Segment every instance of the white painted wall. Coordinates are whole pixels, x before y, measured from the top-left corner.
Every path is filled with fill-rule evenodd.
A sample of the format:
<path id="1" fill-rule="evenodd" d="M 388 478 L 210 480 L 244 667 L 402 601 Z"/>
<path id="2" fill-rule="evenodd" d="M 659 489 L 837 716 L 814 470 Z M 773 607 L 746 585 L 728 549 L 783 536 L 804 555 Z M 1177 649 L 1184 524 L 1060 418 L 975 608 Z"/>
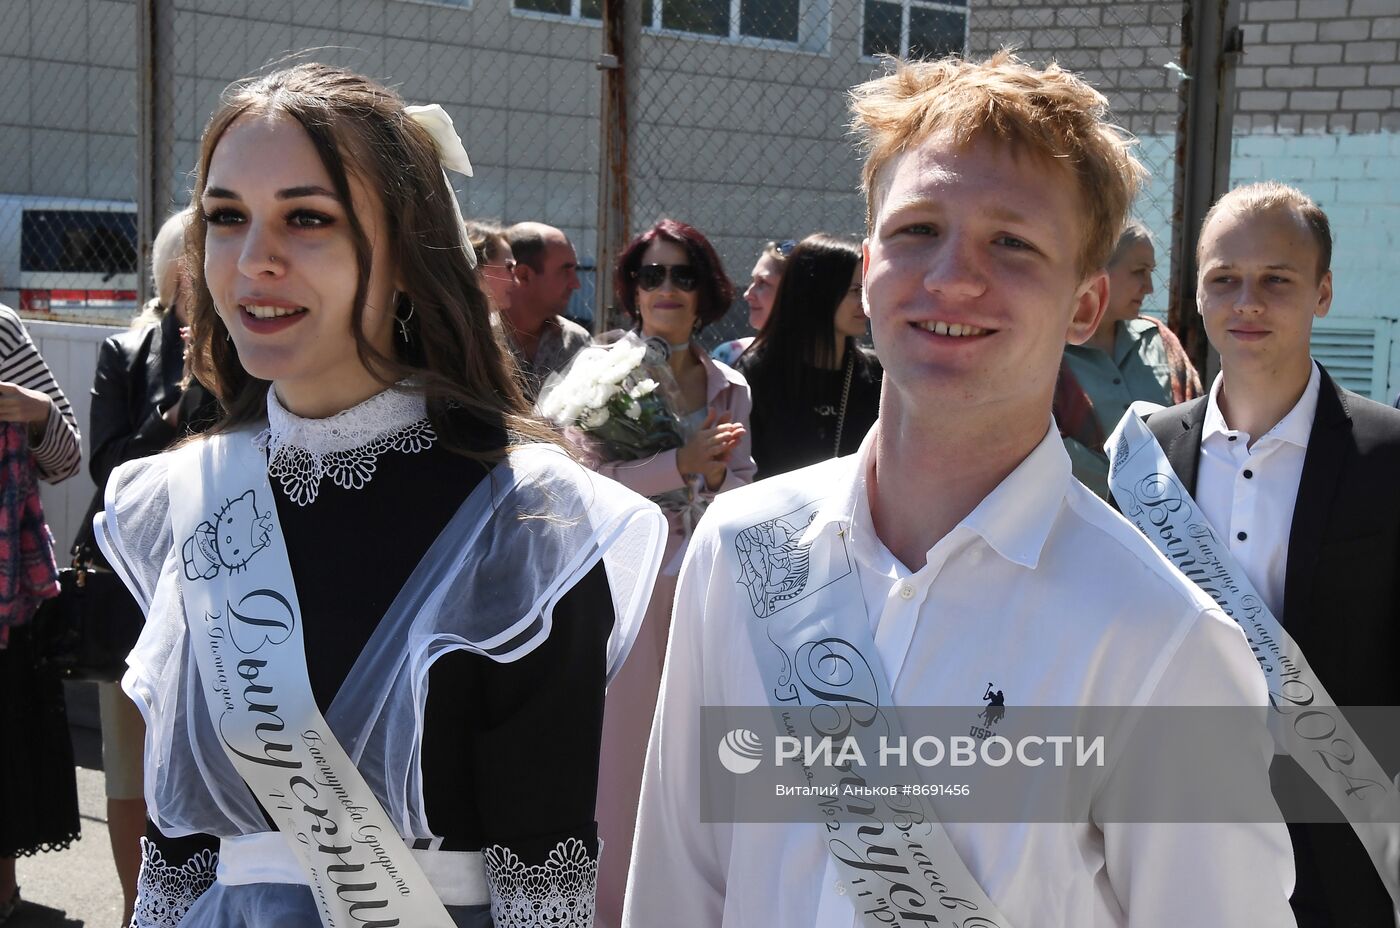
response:
<path id="1" fill-rule="evenodd" d="M 1334 301 L 1327 321 L 1334 325 L 1375 326 L 1379 338 L 1387 342 L 1376 351 L 1387 372 L 1372 397 L 1388 403 L 1400 387 L 1400 355 L 1389 343 L 1395 336 L 1400 315 L 1400 161 L 1400 132 L 1377 132 L 1365 134 L 1254 134 L 1236 137 L 1232 146 L 1231 187 L 1268 179 L 1294 185 L 1316 200 L 1330 218 L 1334 241 L 1333 265 Z"/>
<path id="2" fill-rule="evenodd" d="M 72 405 L 82 436 L 83 463 L 79 473 L 58 485 L 41 484 L 41 501 L 55 541 L 55 549 L 61 566 L 67 563 L 69 550 L 96 489 L 88 473 L 90 393 L 101 343 L 108 337 L 123 330 L 115 327 L 59 323 L 25 320 L 25 327 Z"/>

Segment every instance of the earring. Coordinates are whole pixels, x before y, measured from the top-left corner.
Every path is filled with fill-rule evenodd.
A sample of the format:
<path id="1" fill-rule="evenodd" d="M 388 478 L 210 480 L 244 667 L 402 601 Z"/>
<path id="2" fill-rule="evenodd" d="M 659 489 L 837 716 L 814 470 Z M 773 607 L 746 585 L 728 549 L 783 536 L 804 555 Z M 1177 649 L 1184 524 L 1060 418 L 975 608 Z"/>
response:
<path id="1" fill-rule="evenodd" d="M 407 324 L 413 317 L 416 310 L 411 301 L 406 299 L 409 306 L 409 311 L 407 316 L 399 317 L 396 312 L 394 319 L 399 329 L 401 339 L 407 344 L 410 340 L 410 335 L 408 331 Z M 397 305 L 397 298 L 394 305 Z"/>

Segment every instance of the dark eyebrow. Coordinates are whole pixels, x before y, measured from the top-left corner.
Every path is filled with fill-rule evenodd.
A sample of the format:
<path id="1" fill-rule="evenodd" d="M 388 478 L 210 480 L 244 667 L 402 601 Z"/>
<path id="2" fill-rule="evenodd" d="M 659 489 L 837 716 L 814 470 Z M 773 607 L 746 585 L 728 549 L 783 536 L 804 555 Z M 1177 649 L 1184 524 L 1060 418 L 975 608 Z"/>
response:
<path id="1" fill-rule="evenodd" d="M 276 198 L 280 200 L 286 200 L 312 196 L 322 196 L 338 200 L 338 196 L 333 192 L 317 185 L 306 185 L 279 190 L 276 194 Z M 206 187 L 204 197 L 241 201 L 241 197 L 235 192 L 221 187 Z"/>
<path id="2" fill-rule="evenodd" d="M 313 196 L 320 196 L 338 200 L 339 198 L 334 192 L 317 185 L 306 185 L 279 190 L 275 198 L 282 200 Z"/>

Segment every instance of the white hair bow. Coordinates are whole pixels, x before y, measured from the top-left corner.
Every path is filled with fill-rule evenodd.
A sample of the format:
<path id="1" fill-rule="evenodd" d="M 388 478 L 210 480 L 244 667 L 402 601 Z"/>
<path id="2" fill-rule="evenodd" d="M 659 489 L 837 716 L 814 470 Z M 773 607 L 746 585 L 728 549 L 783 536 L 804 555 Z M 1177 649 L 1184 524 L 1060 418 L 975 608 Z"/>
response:
<path id="1" fill-rule="evenodd" d="M 446 171 L 451 170 L 466 176 L 473 176 L 473 170 L 466 150 L 449 114 L 438 104 L 406 106 L 404 111 L 406 116 L 421 126 L 433 140 L 443 167 L 453 209 L 462 230 L 463 245 L 469 264 L 476 267 L 476 254 L 468 241 L 461 211 Z"/>

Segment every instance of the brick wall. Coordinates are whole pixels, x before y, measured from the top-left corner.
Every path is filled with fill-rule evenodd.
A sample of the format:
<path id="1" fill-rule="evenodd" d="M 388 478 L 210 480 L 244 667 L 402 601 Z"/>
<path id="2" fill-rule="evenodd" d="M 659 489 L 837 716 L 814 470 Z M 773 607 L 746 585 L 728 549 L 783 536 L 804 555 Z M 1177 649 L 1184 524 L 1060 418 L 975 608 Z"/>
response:
<path id="1" fill-rule="evenodd" d="M 1237 74 L 1238 103 L 1234 129 L 1241 133 L 1353 132 L 1400 131 L 1400 0 L 1247 0 L 1242 10 L 1246 52 Z"/>
<path id="2" fill-rule="evenodd" d="M 973 0 L 968 54 L 987 55 L 1002 47 L 1015 46 L 1020 57 L 1042 64 L 1052 60 L 1078 73 L 1108 97 L 1115 121 L 1138 137 L 1137 155 L 1151 173 L 1133 208 L 1133 214 L 1153 231 L 1158 252 L 1153 294 L 1146 299 L 1143 310 L 1165 316 L 1167 305 L 1176 132 L 1180 103 L 1177 75 L 1169 65 L 1178 62 L 1181 42 L 1180 16 L 1185 4 L 1169 0 L 1154 2 L 1115 2 L 1111 0 L 1077 0 L 1073 6 L 1063 2 L 1028 3 L 1023 0 Z"/>
<path id="3" fill-rule="evenodd" d="M 1134 134 L 1163 136 L 1175 133 L 1178 101 L 1177 79 L 1167 65 L 1178 60 L 1181 41 L 1180 17 L 1184 4 L 1171 0 L 1131 3 L 1112 0 L 1079 0 L 1073 6 L 1060 2 L 1025 3 L 1020 0 L 973 0 L 969 52 L 973 56 L 987 55 L 1004 46 L 1015 46 L 1020 56 L 1041 63 L 1053 60 L 1078 73 L 1107 96 L 1118 121 Z"/>
<path id="4" fill-rule="evenodd" d="M 1400 0 L 1247 0 L 1242 12 L 1246 51 L 1237 75 L 1237 99 L 1231 167 L 1232 187 L 1267 178 L 1297 186 L 1315 199 L 1329 214 L 1334 234 L 1334 302 L 1327 324 L 1373 324 L 1382 342 L 1376 348 L 1376 364 L 1385 375 L 1373 398 L 1389 400 L 1400 381 L 1400 352 L 1392 343 L 1400 310 L 1400 267 L 1393 258 L 1400 247 Z"/>

